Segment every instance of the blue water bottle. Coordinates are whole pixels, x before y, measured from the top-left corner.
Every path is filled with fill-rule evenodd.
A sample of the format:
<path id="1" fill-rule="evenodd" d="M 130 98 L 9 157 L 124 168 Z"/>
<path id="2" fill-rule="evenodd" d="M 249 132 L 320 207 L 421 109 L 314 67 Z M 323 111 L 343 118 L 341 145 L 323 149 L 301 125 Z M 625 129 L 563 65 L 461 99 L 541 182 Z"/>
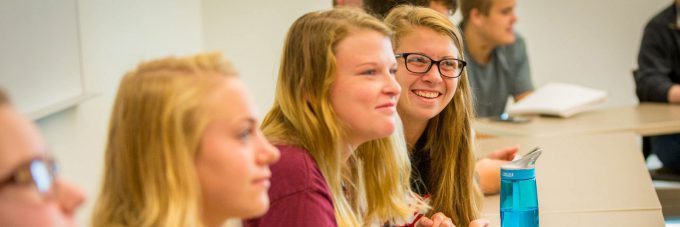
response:
<path id="1" fill-rule="evenodd" d="M 534 166 L 537 158 L 541 155 L 542 151 L 539 147 L 532 151 L 520 159 L 508 163 L 501 166 L 501 181 L 500 204 L 501 227 L 539 227 L 539 217 L 536 185 L 535 172 Z"/>

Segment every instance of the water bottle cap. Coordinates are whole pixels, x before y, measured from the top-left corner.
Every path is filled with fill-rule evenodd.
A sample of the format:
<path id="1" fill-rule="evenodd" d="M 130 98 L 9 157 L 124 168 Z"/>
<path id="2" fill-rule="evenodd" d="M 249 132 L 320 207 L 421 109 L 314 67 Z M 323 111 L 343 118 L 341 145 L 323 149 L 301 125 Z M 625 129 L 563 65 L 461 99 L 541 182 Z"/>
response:
<path id="1" fill-rule="evenodd" d="M 532 169 L 534 168 L 536 160 L 542 154 L 542 150 L 540 147 L 536 147 L 536 148 L 521 158 L 505 164 L 501 166 L 501 169 L 511 170 Z"/>

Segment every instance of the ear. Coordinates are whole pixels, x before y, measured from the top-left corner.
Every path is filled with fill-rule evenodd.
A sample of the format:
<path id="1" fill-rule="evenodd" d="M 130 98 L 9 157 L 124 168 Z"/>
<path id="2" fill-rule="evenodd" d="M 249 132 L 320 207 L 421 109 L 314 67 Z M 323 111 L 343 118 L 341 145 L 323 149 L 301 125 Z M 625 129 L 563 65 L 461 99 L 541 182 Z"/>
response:
<path id="1" fill-rule="evenodd" d="M 482 20 L 485 15 L 481 14 L 479 10 L 477 9 L 471 9 L 469 18 L 471 23 L 476 26 L 482 26 Z"/>

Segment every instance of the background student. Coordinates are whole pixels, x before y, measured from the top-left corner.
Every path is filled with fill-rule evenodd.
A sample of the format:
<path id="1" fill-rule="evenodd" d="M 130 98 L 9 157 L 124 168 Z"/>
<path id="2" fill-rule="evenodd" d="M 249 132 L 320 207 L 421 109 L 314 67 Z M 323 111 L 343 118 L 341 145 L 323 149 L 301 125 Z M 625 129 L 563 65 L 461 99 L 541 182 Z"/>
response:
<path id="1" fill-rule="evenodd" d="M 410 164 L 405 150 L 400 150 L 391 138 L 396 126 L 396 104 L 401 90 L 393 76 L 397 67 L 389 37 L 391 30 L 377 19 L 357 9 L 337 8 L 331 10 L 308 13 L 297 19 L 289 29 L 284 45 L 274 105 L 263 121 L 263 132 L 281 151 L 281 161 L 272 166 L 271 208 L 266 215 L 258 219 L 247 222 L 246 226 L 378 226 L 388 222 L 394 224 L 412 215 L 422 204 L 411 194 L 408 180 Z"/>
<path id="2" fill-rule="evenodd" d="M 653 17 L 646 25 L 638 56 L 638 69 L 635 73 L 636 93 L 641 102 L 657 102 L 673 104 L 680 104 L 680 6 L 680 0 L 676 1 Z M 674 179 L 680 179 L 680 134 L 672 134 L 650 137 L 649 140 L 652 152 L 656 154 L 665 167 L 657 173 L 661 174 L 665 172 L 676 175 Z"/>
<path id="3" fill-rule="evenodd" d="M 92 226 L 200 226 L 213 227 L 220 226 L 228 218 L 250 218 L 264 214 L 269 205 L 267 193 L 270 174 L 268 166 L 279 158 L 279 153 L 264 137 L 259 129 L 254 105 L 243 84 L 237 77 L 235 69 L 216 54 L 203 54 L 189 57 L 170 57 L 143 63 L 123 78 L 119 88 L 111 118 L 105 157 L 104 174 L 101 190 L 92 218 Z"/>
<path id="4" fill-rule="evenodd" d="M 58 176 L 56 164 L 50 155 L 47 146 L 35 125 L 12 106 L 8 97 L 4 91 L 0 89 L 0 226 L 25 227 L 43 226 L 50 227 L 75 226 L 74 215 L 85 199 L 82 191 Z"/>
<path id="5" fill-rule="evenodd" d="M 467 69 L 470 76 L 470 83 L 474 97 L 475 112 L 478 117 L 498 117 L 504 112 L 508 97 L 513 97 L 514 101 L 518 101 L 530 94 L 533 89 L 528 57 L 526 51 L 526 46 L 523 38 L 513 30 L 514 23 L 518 20 L 515 13 L 516 0 L 460 0 L 460 4 L 463 20 L 461 27 L 463 31 L 465 46 L 465 53 L 468 64 Z"/>

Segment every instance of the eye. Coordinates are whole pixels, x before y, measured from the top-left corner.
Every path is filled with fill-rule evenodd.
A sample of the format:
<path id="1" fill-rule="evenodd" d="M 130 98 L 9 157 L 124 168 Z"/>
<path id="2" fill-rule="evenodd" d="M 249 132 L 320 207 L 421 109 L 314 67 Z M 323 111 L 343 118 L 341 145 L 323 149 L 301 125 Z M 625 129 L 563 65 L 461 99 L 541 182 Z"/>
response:
<path id="1" fill-rule="evenodd" d="M 397 68 L 391 68 L 389 71 L 389 72 L 391 75 L 395 75 L 397 71 Z"/>
<path id="2" fill-rule="evenodd" d="M 377 71 L 378 70 L 372 69 L 367 70 L 363 71 L 359 74 L 362 75 L 366 75 L 371 76 L 376 75 Z"/>
<path id="3" fill-rule="evenodd" d="M 441 62 L 440 65 L 441 66 L 443 70 L 456 70 L 458 67 L 458 62 L 454 60 L 445 60 Z"/>
<path id="4" fill-rule="evenodd" d="M 429 59 L 426 58 L 422 56 L 417 56 L 417 55 L 415 56 L 411 56 L 407 59 L 407 63 L 415 65 L 422 65 L 429 64 Z"/>
<path id="5" fill-rule="evenodd" d="M 252 128 L 249 128 L 239 133 L 239 139 L 245 142 L 249 140 L 251 138 L 252 134 Z"/>

